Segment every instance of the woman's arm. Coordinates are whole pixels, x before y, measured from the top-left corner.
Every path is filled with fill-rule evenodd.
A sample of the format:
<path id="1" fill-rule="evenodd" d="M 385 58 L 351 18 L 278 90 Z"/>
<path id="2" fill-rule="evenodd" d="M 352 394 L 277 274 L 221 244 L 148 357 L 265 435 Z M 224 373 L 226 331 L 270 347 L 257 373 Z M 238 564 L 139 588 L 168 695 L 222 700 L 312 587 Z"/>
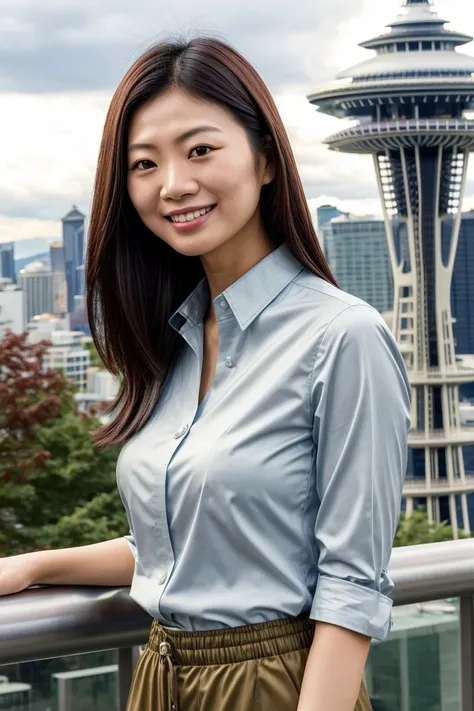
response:
<path id="1" fill-rule="evenodd" d="M 306 666 L 297 711 L 354 711 L 362 683 L 364 670 L 370 646 L 370 638 L 335 625 L 318 622 L 315 629 L 315 634 Z"/>
<path id="2" fill-rule="evenodd" d="M 0 596 L 16 593 L 34 584 L 67 585 L 127 586 L 132 582 L 135 564 L 134 556 L 128 542 L 123 537 L 99 543 L 72 548 L 27 553 L 0 559 Z"/>
<path id="3" fill-rule="evenodd" d="M 320 342 L 313 372 L 311 399 L 313 418 L 313 438 L 316 446 L 315 479 L 318 506 L 314 529 L 314 537 L 318 574 L 310 618 L 316 621 L 316 631 L 304 677 L 299 711 L 354 711 L 361 684 L 371 637 L 383 641 L 390 630 L 392 602 L 389 596 L 394 586 L 387 572 L 399 515 L 408 454 L 407 437 L 410 424 L 410 385 L 401 353 L 380 314 L 366 304 L 355 304 L 340 313 L 330 323 Z"/>

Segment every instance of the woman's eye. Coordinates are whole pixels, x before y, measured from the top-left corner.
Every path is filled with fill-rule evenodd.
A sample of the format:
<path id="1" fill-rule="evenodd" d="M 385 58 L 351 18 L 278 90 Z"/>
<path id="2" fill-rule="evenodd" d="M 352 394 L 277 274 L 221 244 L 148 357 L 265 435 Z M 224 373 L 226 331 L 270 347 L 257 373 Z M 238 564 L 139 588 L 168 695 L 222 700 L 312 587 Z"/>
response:
<path id="1" fill-rule="evenodd" d="M 196 153 L 198 157 L 202 157 L 206 155 L 212 150 L 209 146 L 203 146 L 198 146 L 194 148 L 191 152 L 191 154 Z"/>
<path id="2" fill-rule="evenodd" d="M 140 171 L 149 169 L 155 165 L 152 160 L 141 159 L 143 160 L 138 161 L 132 166 L 132 170 L 139 169 Z M 143 167 L 139 168 L 140 165 L 143 165 Z"/>

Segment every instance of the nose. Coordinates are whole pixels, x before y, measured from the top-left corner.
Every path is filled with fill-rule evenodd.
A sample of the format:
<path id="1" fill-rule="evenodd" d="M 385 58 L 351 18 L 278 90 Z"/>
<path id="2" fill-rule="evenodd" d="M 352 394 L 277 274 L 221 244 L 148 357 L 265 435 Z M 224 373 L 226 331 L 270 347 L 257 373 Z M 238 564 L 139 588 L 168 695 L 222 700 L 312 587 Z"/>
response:
<path id="1" fill-rule="evenodd" d="M 192 195 L 197 193 L 199 188 L 196 182 L 192 177 L 187 166 L 173 162 L 166 167 L 163 178 L 163 181 L 160 193 L 160 197 L 165 200 L 179 200 L 188 195 Z"/>

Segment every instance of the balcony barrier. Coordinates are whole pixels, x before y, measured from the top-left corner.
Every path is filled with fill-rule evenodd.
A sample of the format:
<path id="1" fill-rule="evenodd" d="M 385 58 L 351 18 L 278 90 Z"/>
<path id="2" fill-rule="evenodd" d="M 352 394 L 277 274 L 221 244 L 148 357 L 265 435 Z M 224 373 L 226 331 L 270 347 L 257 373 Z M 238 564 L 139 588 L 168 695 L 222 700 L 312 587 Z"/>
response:
<path id="1" fill-rule="evenodd" d="M 139 654 L 139 646 L 147 642 L 151 618 L 129 597 L 127 588 L 64 587 L 41 586 L 29 589 L 19 594 L 0 598 L 0 665 L 110 649 L 118 649 L 118 674 L 120 709 L 124 711 L 133 669 Z M 395 606 L 451 598 L 460 598 L 461 646 L 462 711 L 474 711 L 474 538 L 394 549 L 388 572 L 397 585 L 393 597 Z"/>

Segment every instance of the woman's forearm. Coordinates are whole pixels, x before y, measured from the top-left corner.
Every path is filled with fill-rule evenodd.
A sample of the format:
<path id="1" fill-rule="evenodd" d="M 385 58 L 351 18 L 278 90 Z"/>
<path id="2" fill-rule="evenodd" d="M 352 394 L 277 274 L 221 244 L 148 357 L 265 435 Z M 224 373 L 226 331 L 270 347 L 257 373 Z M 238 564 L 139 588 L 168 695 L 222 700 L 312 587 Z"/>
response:
<path id="1" fill-rule="evenodd" d="M 38 584 L 71 585 L 129 586 L 132 580 L 135 564 L 134 557 L 126 540 L 122 537 L 99 543 L 72 548 L 38 552 L 24 555 L 31 556 L 33 567 L 35 571 L 34 582 Z"/>
<path id="2" fill-rule="evenodd" d="M 354 711 L 359 694 L 370 645 L 370 638 L 341 627 L 317 621 L 313 641 L 305 669 L 297 711 Z"/>

